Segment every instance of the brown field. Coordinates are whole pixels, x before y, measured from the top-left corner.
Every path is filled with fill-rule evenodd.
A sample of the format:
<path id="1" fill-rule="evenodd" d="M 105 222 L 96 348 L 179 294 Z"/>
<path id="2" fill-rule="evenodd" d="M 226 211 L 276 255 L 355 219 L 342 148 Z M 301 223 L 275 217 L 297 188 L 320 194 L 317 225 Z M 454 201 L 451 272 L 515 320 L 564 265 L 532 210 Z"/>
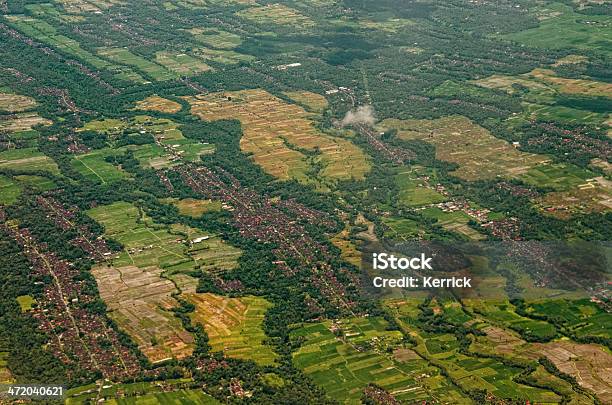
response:
<path id="1" fill-rule="evenodd" d="M 37 112 L 27 112 L 23 113 L 19 113 L 12 117 L 4 117 L 0 118 L 0 131 L 16 132 L 30 130 L 37 125 L 49 125 L 52 123 L 51 121 L 39 116 Z"/>
<path id="2" fill-rule="evenodd" d="M 286 103 L 264 90 L 247 90 L 236 92 L 217 93 L 185 98 L 192 104 L 192 112 L 204 120 L 213 120 L 237 118 L 241 121 L 244 132 L 239 145 L 244 152 L 253 154 L 254 161 L 270 174 L 281 179 L 295 179 L 303 183 L 316 182 L 317 178 L 312 172 L 317 170 L 318 165 L 323 166 L 318 175 L 327 180 L 363 179 L 370 167 L 366 156 L 361 149 L 345 139 L 330 136 L 318 130 L 311 119 L 311 115 L 299 106 Z M 313 156 L 306 156 L 304 150 L 312 152 Z"/>
<path id="3" fill-rule="evenodd" d="M 21 112 L 32 108 L 37 105 L 36 101 L 32 98 L 25 96 L 21 95 L 4 93 L 0 93 L 0 110 L 13 113 L 14 112 Z"/>
<path id="4" fill-rule="evenodd" d="M 204 213 L 214 211 L 219 211 L 222 209 L 221 202 L 217 201 L 186 198 L 187 199 L 177 200 L 172 202 L 178 209 L 180 214 L 197 218 L 201 217 Z"/>
<path id="5" fill-rule="evenodd" d="M 213 351 L 222 351 L 227 357 L 252 360 L 261 365 L 273 365 L 277 356 L 263 341 L 266 337 L 262 328 L 265 313 L 272 305 L 262 297 L 248 296 L 237 298 L 226 297 L 209 293 L 203 294 L 183 294 L 186 298 L 197 307 L 191 315 L 193 322 L 200 324 L 204 327 L 209 337 L 209 341 Z"/>
<path id="6" fill-rule="evenodd" d="M 306 91 L 294 91 L 292 92 L 285 92 L 284 94 L 288 97 L 300 104 L 304 105 L 311 111 L 320 113 L 328 106 L 328 102 L 326 98 L 319 94 Z"/>
<path id="7" fill-rule="evenodd" d="M 172 358 L 182 359 L 190 355 L 194 347 L 194 337 L 184 329 L 181 323 L 170 310 L 179 303 L 170 295 L 177 290 L 172 282 L 161 277 L 162 270 L 156 267 L 150 267 L 142 269 L 134 266 L 116 267 L 109 267 L 103 265 L 92 269 L 92 273 L 96 279 L 101 297 L 107 305 L 110 317 L 117 322 L 120 328 L 128 333 L 138 345 L 140 349 L 147 357 L 153 363 Z"/>
<path id="8" fill-rule="evenodd" d="M 394 359 L 400 362 L 405 362 L 411 360 L 417 360 L 422 358 L 417 354 L 417 353 L 410 349 L 404 348 L 398 348 L 393 351 L 393 355 Z"/>
<path id="9" fill-rule="evenodd" d="M 107 9 L 115 4 L 125 4 L 124 2 L 116 0 L 61 0 L 60 2 L 68 13 L 79 14 L 100 12 L 102 8 L 103 9 Z"/>
<path id="10" fill-rule="evenodd" d="M 174 101 L 163 98 L 156 95 L 154 95 L 147 98 L 136 103 L 136 109 L 141 110 L 152 111 L 156 111 L 164 113 L 175 113 L 179 112 L 182 108 L 181 104 Z"/>
<path id="11" fill-rule="evenodd" d="M 526 354 L 535 359 L 544 356 L 554 363 L 557 368 L 562 372 L 573 376 L 581 386 L 595 393 L 602 403 L 612 403 L 612 356 L 604 347 L 594 344 L 579 344 L 568 341 L 559 341 L 557 342 L 532 344 L 530 349 Z"/>
<path id="12" fill-rule="evenodd" d="M 612 181 L 608 180 L 603 177 L 598 177 L 588 181 L 584 184 L 565 192 L 551 192 L 546 194 L 538 200 L 539 205 L 546 210 L 547 214 L 563 219 L 568 219 L 574 212 L 606 212 L 612 209 Z"/>
<path id="13" fill-rule="evenodd" d="M 590 80 L 578 79 L 572 79 L 557 77 L 552 70 L 538 68 L 525 75 L 527 77 L 536 79 L 556 86 L 561 93 L 609 97 L 612 93 L 612 84 Z"/>
<path id="14" fill-rule="evenodd" d="M 462 116 L 450 116 L 434 120 L 405 120 L 387 119 L 380 124 L 381 129 L 392 128 L 397 128 L 402 139 L 418 139 L 434 144 L 436 148 L 436 158 L 442 160 L 459 164 L 459 168 L 451 173 L 458 177 L 468 180 L 476 180 L 493 179 L 499 176 L 513 178 L 525 173 L 531 168 L 549 160 L 546 157 L 519 151 L 507 142 L 494 137 L 490 132 Z"/>

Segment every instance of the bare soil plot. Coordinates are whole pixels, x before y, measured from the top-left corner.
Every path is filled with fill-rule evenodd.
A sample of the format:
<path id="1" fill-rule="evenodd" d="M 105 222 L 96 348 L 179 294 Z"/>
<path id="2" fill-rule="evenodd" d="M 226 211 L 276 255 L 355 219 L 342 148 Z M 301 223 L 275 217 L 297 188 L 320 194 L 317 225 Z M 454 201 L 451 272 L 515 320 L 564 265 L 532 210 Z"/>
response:
<path id="1" fill-rule="evenodd" d="M 252 153 L 255 161 L 268 173 L 281 179 L 295 179 L 302 182 L 313 182 L 312 172 L 318 170 L 317 166 L 322 166 L 319 172 L 320 176 L 331 180 L 352 179 L 362 179 L 369 168 L 369 163 L 364 153 L 356 146 L 347 140 L 330 136 L 318 130 L 307 112 L 299 106 L 286 103 L 264 90 L 245 90 L 245 91 L 217 93 L 186 98 L 192 105 L 192 113 L 207 121 L 236 118 L 241 121 L 243 128 L 243 136 L 240 142 L 241 149 L 247 153 Z"/>
<path id="2" fill-rule="evenodd" d="M 21 95 L 15 94 L 4 93 L 0 93 L 0 111 L 12 112 L 20 112 L 31 109 L 37 105 L 36 101 L 33 98 Z"/>
<path id="3" fill-rule="evenodd" d="M 179 112 L 182 108 L 181 104 L 171 100 L 163 98 L 156 95 L 154 95 L 147 98 L 136 103 L 136 109 L 141 110 L 162 112 L 163 113 L 174 113 Z"/>
<path id="4" fill-rule="evenodd" d="M 92 273 L 96 279 L 101 297 L 107 305 L 110 317 L 116 321 L 121 329 L 125 330 L 136 342 L 141 350 L 151 362 L 157 362 L 172 358 L 182 359 L 188 356 L 192 353 L 194 346 L 194 337 L 183 328 L 179 319 L 170 310 L 180 304 L 170 295 L 176 291 L 174 284 L 170 281 L 161 277 L 162 270 L 156 267 L 140 268 L 135 266 L 113 267 L 103 265 L 92 269 Z"/>
<path id="5" fill-rule="evenodd" d="M 184 294 L 186 298 L 197 307 L 191 315 L 193 322 L 201 324 L 205 329 L 209 337 L 209 343 L 215 351 L 222 351 L 226 356 L 235 358 L 252 360 L 261 365 L 273 365 L 277 356 L 263 341 L 266 337 L 262 328 L 265 312 L 273 305 L 261 297 L 249 296 L 237 298 L 231 298 L 208 293 L 204 294 Z"/>
<path id="6" fill-rule="evenodd" d="M 450 116 L 434 120 L 405 120 L 387 119 L 380 124 L 381 128 L 398 128 L 400 138 L 422 140 L 436 145 L 436 159 L 457 163 L 460 167 L 452 173 L 466 180 L 475 180 L 492 179 L 498 176 L 513 178 L 527 172 L 530 168 L 548 161 L 547 157 L 519 151 L 508 143 L 495 137 L 486 129 L 461 116 Z"/>
<path id="7" fill-rule="evenodd" d="M 602 403 L 612 403 L 612 355 L 604 347 L 594 344 L 580 344 L 569 341 L 559 341 L 557 342 L 533 344 L 530 350 L 526 353 L 533 358 L 544 356 L 554 363 L 557 368 L 562 372 L 573 376 L 581 386 L 595 393 Z"/>

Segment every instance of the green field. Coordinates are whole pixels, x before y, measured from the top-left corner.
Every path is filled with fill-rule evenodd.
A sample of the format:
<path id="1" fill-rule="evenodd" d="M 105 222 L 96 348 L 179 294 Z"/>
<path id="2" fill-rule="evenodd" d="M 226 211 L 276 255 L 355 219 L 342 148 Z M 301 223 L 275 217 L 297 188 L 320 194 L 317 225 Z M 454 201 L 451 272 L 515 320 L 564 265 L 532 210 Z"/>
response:
<path id="1" fill-rule="evenodd" d="M 100 55 L 117 63 L 134 67 L 143 73 L 155 80 L 171 80 L 177 78 L 177 74 L 170 71 L 158 64 L 152 62 L 140 56 L 135 54 L 124 48 L 101 48 L 96 52 Z"/>
<path id="2" fill-rule="evenodd" d="M 576 48 L 582 50 L 594 50 L 611 54 L 610 41 L 612 41 L 612 35 L 607 17 L 602 15 L 587 15 L 575 13 L 570 6 L 559 3 L 554 3 L 544 7 L 536 8 L 534 12 L 542 18 L 539 27 L 505 35 L 504 38 L 523 43 L 529 46 L 557 49 L 567 49 Z"/>
<path id="3" fill-rule="evenodd" d="M 396 182 L 400 190 L 399 193 L 399 199 L 400 203 L 410 207 L 416 207 L 425 205 L 438 203 L 446 201 L 446 197 L 431 188 L 424 187 L 423 183 L 414 177 L 411 172 L 401 172 L 396 177 Z"/>
<path id="4" fill-rule="evenodd" d="M 568 331 L 581 337 L 588 336 L 596 336 L 608 338 L 612 338 L 612 315 L 602 309 L 596 304 L 586 299 L 573 301 L 565 300 L 552 300 L 530 303 L 527 310 L 536 315 L 543 315 L 559 319 L 561 323 Z"/>
<path id="5" fill-rule="evenodd" d="M 532 168 L 526 173 L 521 176 L 521 180 L 536 186 L 545 187 L 550 187 L 557 191 L 567 191 L 585 183 L 587 179 L 597 177 L 594 173 L 570 164 L 556 163 L 558 164 L 552 164 L 540 165 Z"/>
<path id="6" fill-rule="evenodd" d="M 10 169 L 22 171 L 47 171 L 54 174 L 59 174 L 59 169 L 56 163 L 50 158 L 39 151 L 35 148 L 23 148 L 21 149 L 12 149 L 0 152 L 0 169 Z"/>
<path id="7" fill-rule="evenodd" d="M 192 380 L 188 379 L 179 379 L 177 380 L 167 380 L 163 382 L 163 386 L 155 382 L 145 382 L 126 384 L 111 384 L 106 388 L 99 388 L 94 384 L 70 389 L 67 393 L 66 405 L 84 405 L 98 398 L 106 399 L 104 403 L 122 405 L 197 405 L 201 404 L 208 405 L 213 405 L 221 403 L 200 389 L 196 389 L 180 388 L 192 384 Z M 174 391 L 165 392 L 164 387 L 171 387 L 175 389 Z"/>
<path id="8" fill-rule="evenodd" d="M 121 170 L 116 166 L 105 161 L 105 158 L 109 156 L 117 155 L 119 151 L 108 148 L 93 151 L 83 155 L 76 155 L 71 162 L 73 168 L 84 176 L 90 180 L 102 182 L 104 184 L 118 181 L 127 177 L 127 173 Z"/>
<path id="9" fill-rule="evenodd" d="M 8 205 L 12 204 L 17 201 L 17 199 L 21 193 L 21 189 L 20 185 L 15 182 L 11 179 L 4 176 L 0 176 L 0 204 L 4 204 Z"/>
<path id="10" fill-rule="evenodd" d="M 340 332 L 332 333 L 332 321 L 304 325 L 290 333 L 292 339 L 303 341 L 302 345 L 293 355 L 293 363 L 313 379 L 316 383 L 324 388 L 330 397 L 345 403 L 357 403 L 364 388 L 370 383 L 375 383 L 390 392 L 400 401 L 408 403 L 429 398 L 443 396 L 455 403 L 465 403 L 461 394 L 438 374 L 437 370 L 415 355 L 409 360 L 397 361 L 388 349 L 398 347 L 402 337 L 400 331 L 386 331 L 387 322 L 380 318 L 370 317 L 368 318 L 353 318 L 341 320 L 336 326 Z M 335 335 L 340 334 L 341 338 Z"/>

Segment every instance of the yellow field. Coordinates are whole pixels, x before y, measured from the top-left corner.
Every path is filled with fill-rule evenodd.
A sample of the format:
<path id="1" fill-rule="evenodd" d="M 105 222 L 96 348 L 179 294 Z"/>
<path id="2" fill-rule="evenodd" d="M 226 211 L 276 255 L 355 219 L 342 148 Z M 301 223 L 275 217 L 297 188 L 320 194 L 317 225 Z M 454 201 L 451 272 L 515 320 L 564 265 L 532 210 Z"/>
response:
<path id="1" fill-rule="evenodd" d="M 92 269 L 92 273 L 96 279 L 101 297 L 107 305 L 110 317 L 117 322 L 120 328 L 128 333 L 151 362 L 157 362 L 172 358 L 182 359 L 190 355 L 194 347 L 194 337 L 184 329 L 179 319 L 170 310 L 180 304 L 170 295 L 176 291 L 174 284 L 170 281 L 161 277 L 162 270 L 157 267 L 139 268 L 135 266 L 113 267 L 102 265 Z"/>
<path id="2" fill-rule="evenodd" d="M 468 180 L 492 179 L 500 176 L 512 178 L 525 173 L 531 168 L 549 160 L 546 157 L 519 151 L 510 144 L 491 135 L 488 130 L 474 123 L 464 116 L 450 116 L 434 120 L 405 120 L 387 119 L 381 123 L 380 128 L 395 128 L 399 130 L 399 137 L 408 140 L 415 139 L 424 141 L 436 145 L 436 159 L 457 163 L 460 167 L 452 173 L 458 177 Z"/>
<path id="3" fill-rule="evenodd" d="M 183 294 L 186 298 L 197 307 L 191 316 L 194 323 L 201 324 L 205 329 L 209 337 L 209 343 L 214 351 L 222 351 L 227 357 L 252 360 L 261 365 L 273 365 L 277 356 L 270 347 L 264 344 L 265 335 L 262 326 L 265 313 L 272 305 L 262 297 L 248 296 L 237 298 L 231 298 L 209 293 L 203 294 Z"/>
<path id="4" fill-rule="evenodd" d="M 182 108 L 181 104 L 174 101 L 163 98 L 156 95 L 154 95 L 147 98 L 136 103 L 136 109 L 141 110 L 162 112 L 163 113 L 174 113 L 179 112 Z"/>
<path id="5" fill-rule="evenodd" d="M 285 92 L 284 94 L 288 97 L 297 102 L 305 106 L 310 110 L 314 112 L 321 112 L 328 106 L 328 102 L 326 98 L 319 94 L 306 91 L 295 91 L 291 92 Z"/>
<path id="6" fill-rule="evenodd" d="M 244 152 L 253 154 L 254 161 L 270 174 L 281 179 L 295 179 L 303 183 L 316 182 L 318 166 L 322 167 L 318 175 L 326 180 L 363 179 L 370 167 L 366 155 L 356 146 L 347 140 L 330 136 L 318 130 L 311 119 L 311 115 L 299 106 L 286 103 L 264 90 L 246 90 L 237 92 L 217 93 L 185 98 L 192 104 L 192 112 L 204 120 L 240 119 L 243 129 L 243 136 L 240 142 L 240 147 Z M 308 157 L 303 151 L 308 151 Z"/>
<path id="7" fill-rule="evenodd" d="M 36 101 L 32 98 L 25 96 L 21 95 L 4 93 L 0 93 L 0 111 L 4 111 L 13 113 L 16 112 L 21 112 L 32 108 L 37 105 Z"/>
<path id="8" fill-rule="evenodd" d="M 533 78 L 555 85 L 562 93 L 609 97 L 612 93 L 612 84 L 590 80 L 578 79 L 572 79 L 557 77 L 552 70 L 544 69 L 535 69 L 525 76 Z"/>

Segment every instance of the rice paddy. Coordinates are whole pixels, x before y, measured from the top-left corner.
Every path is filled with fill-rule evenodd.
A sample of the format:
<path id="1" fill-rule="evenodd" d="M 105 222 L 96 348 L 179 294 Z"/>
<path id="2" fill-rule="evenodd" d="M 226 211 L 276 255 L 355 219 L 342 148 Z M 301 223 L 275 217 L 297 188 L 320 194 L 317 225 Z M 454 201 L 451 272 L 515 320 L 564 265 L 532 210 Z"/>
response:
<path id="1" fill-rule="evenodd" d="M 184 296 L 196 306 L 195 311 L 191 314 L 192 322 L 202 325 L 206 330 L 212 350 L 223 352 L 226 357 L 251 360 L 261 365 L 274 365 L 277 356 L 265 342 L 266 338 L 263 329 L 263 322 L 265 314 L 272 304 L 260 297 L 250 296 L 235 298 L 226 297 L 209 293 L 203 294 L 188 294 Z"/>
<path id="2" fill-rule="evenodd" d="M 179 112 L 182 108 L 181 104 L 171 100 L 160 97 L 155 95 L 149 97 L 136 103 L 136 109 L 140 110 L 149 111 L 155 111 L 165 113 L 175 113 Z"/>

